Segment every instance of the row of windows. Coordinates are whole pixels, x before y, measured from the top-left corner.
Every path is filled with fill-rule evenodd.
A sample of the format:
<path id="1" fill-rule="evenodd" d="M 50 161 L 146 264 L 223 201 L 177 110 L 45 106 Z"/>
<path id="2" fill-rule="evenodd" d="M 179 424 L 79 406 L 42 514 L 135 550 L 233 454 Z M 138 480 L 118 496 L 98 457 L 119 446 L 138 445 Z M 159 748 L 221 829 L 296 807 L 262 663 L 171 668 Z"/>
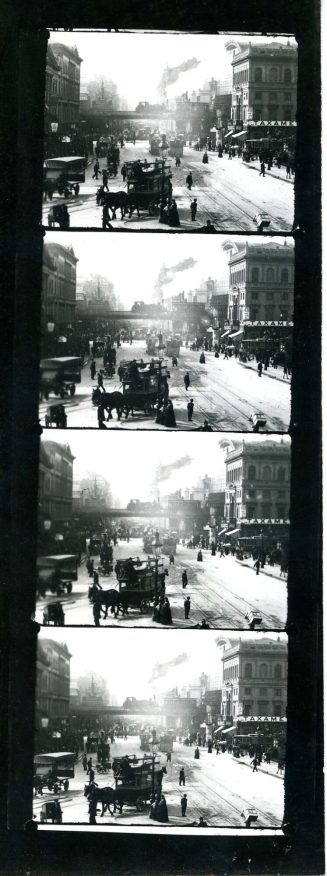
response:
<path id="1" fill-rule="evenodd" d="M 272 67 L 268 69 L 268 77 L 265 70 L 266 76 L 263 75 L 264 69 L 258 66 L 254 68 L 254 82 L 256 83 L 260 82 L 267 81 L 273 84 L 281 81 L 287 84 L 292 84 L 294 80 L 292 68 L 279 69 L 276 67 Z M 278 73 L 280 74 L 278 77 Z"/>
<path id="2" fill-rule="evenodd" d="M 245 687 L 244 690 L 244 695 L 247 696 L 251 696 L 254 690 L 250 687 Z M 280 688 L 276 688 L 274 689 L 273 690 L 273 695 L 279 697 L 283 696 L 282 695 L 282 689 Z M 267 695 L 267 689 L 261 687 L 260 690 L 260 695 L 265 696 L 263 695 Z"/>
<path id="3" fill-rule="evenodd" d="M 262 506 L 246 505 L 246 519 L 264 518 L 267 519 L 275 519 L 275 518 L 284 520 L 288 518 L 288 512 L 284 504 L 277 504 L 276 506 L 272 506 L 271 503 L 262 503 Z"/>
<path id="4" fill-rule="evenodd" d="M 259 703 L 255 708 L 255 714 L 261 717 L 265 717 L 267 715 L 268 707 L 268 703 Z M 273 703 L 271 712 L 272 717 L 283 717 L 283 706 L 278 703 Z M 251 717 L 253 714 L 253 702 L 249 702 L 244 704 L 243 709 L 243 713 L 244 717 Z M 235 714 L 235 705 L 234 707 L 234 716 Z"/>
<path id="5" fill-rule="evenodd" d="M 251 300 L 259 301 L 259 294 L 262 298 L 265 294 L 265 301 L 274 301 L 277 295 L 280 295 L 281 300 L 288 300 L 289 293 L 287 291 L 283 291 L 279 289 L 273 292 L 252 292 L 247 294 L 251 294 Z M 243 299 L 244 301 L 244 294 Z"/>
<path id="6" fill-rule="evenodd" d="M 295 121 L 295 112 L 292 108 L 288 107 L 284 107 L 280 110 L 277 105 L 273 105 L 269 107 L 268 111 L 263 109 L 263 107 L 253 107 L 253 121 Z M 243 121 L 247 120 L 246 119 L 245 110 L 243 112 Z"/>
<path id="7" fill-rule="evenodd" d="M 280 269 L 271 267 L 264 268 L 254 267 L 251 269 L 250 280 L 252 283 L 265 282 L 272 282 L 289 283 L 291 279 L 289 269 L 284 267 Z"/>
<path id="8" fill-rule="evenodd" d="M 272 491 L 267 489 L 262 491 L 262 498 L 265 499 L 270 499 L 272 496 Z M 247 491 L 247 495 L 246 498 L 256 499 L 256 491 L 251 489 Z M 277 491 L 277 499 L 285 499 L 285 492 L 284 490 L 282 491 Z"/>
<path id="9" fill-rule="evenodd" d="M 277 102 L 279 95 L 274 92 L 267 93 L 265 96 L 265 92 L 260 91 L 258 92 L 254 92 L 254 101 L 259 101 L 265 103 L 268 96 L 268 102 Z M 280 96 L 280 100 L 284 100 L 284 102 L 288 103 L 292 102 L 293 98 L 292 92 L 287 92 Z"/>
<path id="10" fill-rule="evenodd" d="M 250 464 L 247 468 L 247 477 L 250 481 L 255 480 L 262 480 L 271 481 L 276 479 L 278 482 L 284 482 L 287 478 L 287 471 L 285 467 L 281 465 L 277 468 L 276 474 L 276 478 L 274 476 L 274 471 L 271 465 L 264 465 L 260 471 L 255 464 Z"/>
<path id="11" fill-rule="evenodd" d="M 239 665 L 233 665 L 231 666 L 225 666 L 223 672 L 223 677 L 225 681 L 230 679 L 239 677 Z M 244 665 L 243 677 L 248 678 L 253 677 L 253 664 L 247 661 Z M 273 679 L 282 679 L 282 665 L 278 663 L 273 666 Z M 268 678 L 268 664 L 262 662 L 259 666 L 259 678 Z"/>
<path id="12" fill-rule="evenodd" d="M 287 321 L 291 319 L 291 315 L 288 309 L 284 308 L 279 308 L 279 312 L 276 317 L 274 310 L 271 310 L 271 306 L 267 306 L 262 313 L 258 307 L 250 307 L 249 317 L 250 321 L 254 322 L 263 319 L 267 321 L 276 320 Z"/>
<path id="13" fill-rule="evenodd" d="M 245 282 L 246 276 L 245 271 L 245 267 L 244 269 L 236 270 L 231 269 L 231 284 L 234 285 Z"/>

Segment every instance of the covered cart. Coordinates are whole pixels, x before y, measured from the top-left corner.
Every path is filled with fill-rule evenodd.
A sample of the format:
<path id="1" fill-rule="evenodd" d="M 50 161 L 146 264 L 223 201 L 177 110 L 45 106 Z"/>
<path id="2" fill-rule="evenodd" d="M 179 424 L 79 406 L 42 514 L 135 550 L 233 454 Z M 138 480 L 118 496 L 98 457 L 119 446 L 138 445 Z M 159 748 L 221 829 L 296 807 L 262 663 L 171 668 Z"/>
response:
<path id="1" fill-rule="evenodd" d="M 135 360 L 124 369 L 121 376 L 121 380 L 123 389 L 123 405 L 127 415 L 131 409 L 133 415 L 134 409 L 143 411 L 147 414 L 154 410 L 156 404 L 168 399 L 169 395 L 169 387 L 168 380 L 170 373 L 167 368 L 167 364 L 162 360 L 154 360 L 150 363 L 138 362 Z"/>
<path id="2" fill-rule="evenodd" d="M 78 580 L 78 557 L 75 555 L 68 554 L 66 555 L 57 555 L 41 556 L 37 558 L 37 591 L 38 595 L 44 597 L 47 589 L 59 596 L 66 591 L 68 594 L 72 592 L 73 582 Z"/>
<path id="3" fill-rule="evenodd" d="M 62 195 L 66 198 L 73 195 L 78 196 L 81 182 L 85 182 L 85 165 L 86 161 L 84 156 L 65 156 L 63 157 L 51 158 L 44 160 L 44 190 L 51 198 L 53 193 L 57 191 L 59 195 Z"/>
<path id="4" fill-rule="evenodd" d="M 56 794 L 63 790 L 67 791 L 69 787 L 69 779 L 74 778 L 75 772 L 75 764 L 76 758 L 75 753 L 71 752 L 60 751 L 34 755 L 34 786 L 40 788 L 46 788 Z"/>
<path id="5" fill-rule="evenodd" d="M 42 359 L 40 365 L 40 393 L 43 398 L 48 399 L 50 392 L 64 399 L 67 395 L 74 396 L 76 388 L 76 384 L 81 382 L 81 359 L 78 357 L 53 357 L 55 358 Z"/>
<path id="6" fill-rule="evenodd" d="M 162 769 L 159 759 L 151 756 L 147 758 L 136 759 L 136 763 L 130 760 L 128 765 L 121 775 L 116 776 L 115 781 L 116 789 L 123 804 L 125 804 L 135 807 L 138 811 L 142 811 L 150 801 L 152 794 L 160 792 L 162 787 Z"/>

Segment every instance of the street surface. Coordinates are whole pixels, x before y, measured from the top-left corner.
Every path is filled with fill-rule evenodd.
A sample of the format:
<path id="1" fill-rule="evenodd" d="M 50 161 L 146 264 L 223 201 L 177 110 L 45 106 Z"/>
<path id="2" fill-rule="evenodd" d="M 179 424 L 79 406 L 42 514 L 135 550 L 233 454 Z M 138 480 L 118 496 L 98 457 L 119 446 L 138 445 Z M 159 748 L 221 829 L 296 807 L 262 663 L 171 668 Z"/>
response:
<path id="1" fill-rule="evenodd" d="M 170 826 L 193 826 L 202 815 L 209 827 L 244 827 L 243 810 L 247 807 L 254 807 L 258 813 L 257 828 L 280 828 L 283 816 L 284 795 L 283 778 L 276 774 L 277 764 L 272 764 L 270 773 L 259 771 L 253 774 L 249 757 L 246 763 L 233 758 L 230 753 L 209 754 L 205 748 L 200 748 L 200 760 L 194 760 L 194 746 L 187 747 L 175 740 L 172 756 L 172 762 L 167 764 L 167 775 L 163 776 L 162 790 L 166 798 Z M 80 759 L 75 768 L 75 778 L 70 780 L 69 790 L 59 795 L 63 816 L 63 825 L 71 823 L 88 823 L 88 804 L 84 792 L 87 776 Z M 159 824 L 149 819 L 149 806 L 141 813 L 131 806 L 124 806 L 121 816 L 117 811 L 112 817 L 108 811 L 101 817 L 100 803 L 96 823 L 108 826 L 138 824 L 155 828 Z M 142 756 L 138 736 L 130 736 L 125 740 L 118 738 L 111 747 L 111 757 L 130 755 Z M 33 811 L 39 821 L 42 803 L 53 798 L 53 793 L 45 792 L 43 797 L 33 798 Z M 111 769 L 107 775 L 95 775 L 95 780 L 100 787 L 115 785 Z M 187 793 L 188 803 L 186 816 L 182 818 L 180 802 L 183 793 Z M 179 787 L 179 770 L 183 765 L 186 782 L 185 787 Z M 161 765 L 166 765 L 166 755 L 160 754 Z M 97 760 L 94 754 L 93 763 Z"/>
<path id="2" fill-rule="evenodd" d="M 294 212 L 294 181 L 287 180 L 285 167 L 273 174 L 267 173 L 265 177 L 259 176 L 259 168 L 256 162 L 248 164 L 238 157 L 229 160 L 225 153 L 221 159 L 216 153 L 208 153 L 209 161 L 207 165 L 202 164 L 203 153 L 186 146 L 180 168 L 175 168 L 175 159 L 167 157 L 167 163 L 171 163 L 173 192 L 173 197 L 176 201 L 180 219 L 180 225 L 182 230 L 198 230 L 205 225 L 208 218 L 212 221 L 217 231 L 257 231 L 253 219 L 255 214 L 262 211 L 269 214 L 270 220 L 269 232 L 288 232 L 292 231 Z M 86 171 L 85 183 L 81 185 L 79 195 L 75 198 L 64 199 L 55 194 L 52 203 L 67 203 L 70 216 L 70 227 L 102 227 L 102 207 L 96 205 L 95 195 L 102 179 L 92 180 L 94 158 Z M 109 191 L 126 191 L 127 187 L 122 178 L 120 168 L 124 162 L 147 159 L 149 163 L 156 159 L 150 155 L 148 141 L 136 141 L 135 147 L 132 143 L 126 143 L 120 153 L 120 164 L 117 177 L 108 180 Z M 167 225 L 158 223 L 158 216 L 151 217 L 146 213 L 141 213 L 138 219 L 136 211 L 130 219 L 127 215 L 122 221 L 118 210 L 116 220 L 110 220 L 114 229 L 156 229 L 162 231 L 170 230 Z M 191 220 L 190 204 L 194 197 L 198 200 L 198 210 L 195 222 Z M 42 219 L 44 225 L 48 225 L 49 201 L 43 204 Z M 192 171 L 194 184 L 190 192 L 186 185 L 186 175 Z M 106 159 L 99 160 L 101 170 L 106 167 Z"/>
<path id="3" fill-rule="evenodd" d="M 212 628 L 249 629 L 245 615 L 253 608 L 263 617 L 260 629 L 284 629 L 286 621 L 287 601 L 287 589 L 286 580 L 279 577 L 279 567 L 266 566 L 257 577 L 251 560 L 247 561 L 250 565 L 242 564 L 230 555 L 219 558 L 219 551 L 214 558 L 209 550 L 203 550 L 203 563 L 197 561 L 197 549 L 191 549 L 178 544 L 174 564 L 169 565 L 169 557 L 162 557 L 169 572 L 166 582 L 166 594 L 170 601 L 173 624 L 180 628 L 192 628 L 204 619 Z M 79 569 L 78 581 L 73 583 L 72 594 L 59 597 L 65 614 L 65 623 L 71 625 L 94 625 L 92 606 L 88 598 L 88 589 L 93 580 L 88 576 L 84 559 Z M 152 611 L 144 616 L 138 609 L 130 608 L 127 616 L 119 615 L 116 620 L 109 610 L 106 621 L 101 617 L 100 626 L 163 627 L 152 620 Z M 129 542 L 121 541 L 114 549 L 114 567 L 117 559 L 139 556 L 142 560 L 147 556 L 143 550 L 142 538 L 132 538 Z M 36 621 L 42 623 L 44 606 L 59 599 L 48 592 L 45 598 L 37 599 Z M 117 589 L 118 584 L 114 570 L 110 576 L 99 577 L 103 589 Z M 184 598 L 190 595 L 191 607 L 189 619 L 184 618 Z M 182 571 L 187 570 L 188 586 L 182 589 Z M 99 565 L 99 558 L 94 556 L 94 569 Z"/>
<path id="4" fill-rule="evenodd" d="M 267 372 L 263 370 L 261 379 L 257 373 L 255 362 L 242 363 L 234 357 L 225 360 L 221 353 L 218 359 L 214 357 L 214 352 L 205 352 L 206 365 L 199 364 L 200 352 L 181 347 L 177 368 L 168 360 L 170 375 L 169 383 L 170 395 L 174 407 L 177 429 L 186 430 L 200 428 L 206 418 L 215 431 L 252 431 L 249 419 L 253 412 L 263 413 L 267 422 L 266 431 L 279 432 L 288 430 L 290 417 L 290 378 L 283 379 L 283 370 L 281 366 L 276 369 L 269 367 Z M 68 427 L 98 427 L 97 408 L 91 402 L 92 388 L 97 385 L 97 379 L 91 381 L 89 364 L 83 368 L 81 384 L 77 384 L 75 397 L 64 399 Z M 133 341 L 132 346 L 124 343 L 117 351 L 116 373 L 112 379 L 104 378 L 105 391 L 123 390 L 117 372 L 121 360 L 143 359 L 146 363 L 152 359 L 146 352 L 145 341 Z M 124 415 L 120 422 L 114 409 L 112 419 L 106 424 L 106 428 L 135 429 L 166 429 L 155 423 L 155 414 L 145 415 L 143 411 L 137 411 L 126 420 Z M 43 426 L 47 407 L 56 403 L 56 397 L 51 395 L 48 403 L 43 399 L 39 408 L 40 421 Z M 189 423 L 187 417 L 187 402 L 191 397 L 194 402 L 193 420 Z M 187 370 L 190 377 L 190 387 L 186 392 L 183 379 Z M 97 370 L 103 367 L 102 358 L 97 358 Z"/>

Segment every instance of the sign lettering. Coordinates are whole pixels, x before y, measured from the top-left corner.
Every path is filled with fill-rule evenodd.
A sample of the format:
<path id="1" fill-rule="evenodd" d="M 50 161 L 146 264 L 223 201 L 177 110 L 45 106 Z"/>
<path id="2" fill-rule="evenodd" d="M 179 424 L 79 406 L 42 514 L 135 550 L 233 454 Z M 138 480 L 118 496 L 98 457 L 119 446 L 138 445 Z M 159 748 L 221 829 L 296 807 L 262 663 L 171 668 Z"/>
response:
<path id="1" fill-rule="evenodd" d="M 249 119 L 247 122 L 247 125 L 253 127 L 296 127 L 297 123 L 294 121 L 285 120 L 281 121 L 276 121 L 270 120 L 266 121 L 262 120 L 258 120 L 254 121 Z"/>
<path id="2" fill-rule="evenodd" d="M 275 326 L 288 326 L 293 327 L 293 322 L 289 320 L 267 321 L 257 321 L 249 319 L 244 319 L 243 325 L 262 326 L 274 327 Z"/>

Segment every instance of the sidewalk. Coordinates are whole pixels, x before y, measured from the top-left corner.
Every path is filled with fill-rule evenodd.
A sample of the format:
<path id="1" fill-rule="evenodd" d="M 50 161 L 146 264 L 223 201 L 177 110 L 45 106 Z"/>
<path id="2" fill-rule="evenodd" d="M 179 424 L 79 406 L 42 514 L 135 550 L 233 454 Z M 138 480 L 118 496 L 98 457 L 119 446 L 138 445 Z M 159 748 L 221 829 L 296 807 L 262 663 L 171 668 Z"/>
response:
<path id="1" fill-rule="evenodd" d="M 286 176 L 286 168 L 287 167 L 283 166 L 279 169 L 278 167 L 274 167 L 270 170 L 267 170 L 267 166 L 266 164 L 265 175 L 267 176 L 271 176 L 284 182 L 294 185 L 294 175 L 290 180 Z M 244 166 L 248 168 L 256 171 L 260 174 L 260 163 L 257 159 L 257 161 L 243 162 Z"/>
<path id="2" fill-rule="evenodd" d="M 262 570 L 260 567 L 260 575 L 264 574 L 269 577 L 274 578 L 280 581 L 282 581 L 286 579 L 280 576 L 280 566 L 268 566 L 270 567 L 265 566 Z M 245 566 L 249 568 L 253 568 L 253 559 L 243 560 L 236 559 L 236 562 L 242 566 Z M 269 567 L 269 572 L 268 570 Z M 286 578 L 287 580 L 287 575 Z"/>
<path id="3" fill-rule="evenodd" d="M 291 378 L 287 377 L 279 376 L 277 369 L 273 369 L 270 365 L 270 371 L 262 369 L 262 375 L 279 381 L 283 383 L 290 382 Z M 239 364 L 244 368 L 257 372 L 257 362 L 244 363 L 239 360 Z"/>
<path id="4" fill-rule="evenodd" d="M 261 772 L 272 776 L 281 780 L 284 780 L 284 774 L 277 774 L 277 764 L 275 761 L 269 764 L 265 763 L 264 762 L 264 766 L 258 766 L 257 768 L 258 772 Z M 253 768 L 250 760 L 241 757 L 236 759 L 233 755 L 232 759 L 238 763 L 244 765 L 252 770 Z"/>

